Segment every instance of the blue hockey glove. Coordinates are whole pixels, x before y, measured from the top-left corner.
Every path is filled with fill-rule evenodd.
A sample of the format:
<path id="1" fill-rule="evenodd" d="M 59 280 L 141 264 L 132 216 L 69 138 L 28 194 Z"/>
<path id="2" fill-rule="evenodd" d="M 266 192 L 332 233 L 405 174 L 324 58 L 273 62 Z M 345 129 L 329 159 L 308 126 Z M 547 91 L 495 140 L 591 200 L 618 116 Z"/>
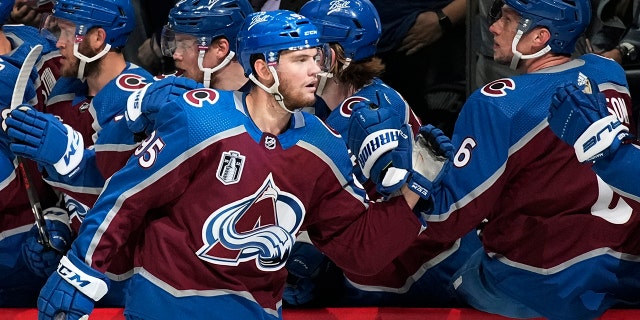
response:
<path id="1" fill-rule="evenodd" d="M 398 115 L 369 103 L 359 103 L 354 106 L 349 122 L 349 133 L 348 145 L 351 150 L 356 152 L 356 158 L 363 174 L 369 177 L 376 185 L 377 191 L 386 196 L 390 195 L 397 191 L 406 183 L 411 190 L 425 199 L 429 199 L 431 192 L 438 187 L 442 178 L 450 168 L 453 155 L 453 146 L 450 141 L 441 130 L 429 125 L 420 128 L 418 136 L 414 141 L 410 125 L 403 123 Z"/>
<path id="2" fill-rule="evenodd" d="M 324 267 L 329 263 L 328 258 L 313 245 L 305 242 L 295 242 L 290 256 L 286 263 L 286 267 L 289 273 L 285 287 L 283 298 L 286 302 L 292 305 L 301 305 L 310 302 L 314 297 L 314 290 L 316 286 L 315 280 Z"/>
<path id="3" fill-rule="evenodd" d="M 571 82 L 558 88 L 553 96 L 548 119 L 549 127 L 561 140 L 574 147 L 577 158 L 580 162 L 594 161 L 606 157 L 615 152 L 623 141 L 634 138 L 629 134 L 629 129 L 621 123 L 617 117 L 609 112 L 604 96 L 601 92 L 593 91 L 592 86 L 597 90 L 597 85 L 587 82 L 583 90 Z"/>
<path id="4" fill-rule="evenodd" d="M 388 152 L 398 147 L 398 138 L 402 121 L 398 115 L 387 108 L 380 108 L 374 103 L 367 101 L 363 101 L 355 104 L 349 121 L 348 140 L 347 144 L 349 148 L 356 156 L 359 169 L 355 170 L 365 178 L 370 180 L 379 186 L 384 176 L 384 172 L 391 163 L 391 154 Z"/>
<path id="5" fill-rule="evenodd" d="M 30 271 L 36 275 L 43 278 L 50 276 L 55 271 L 62 256 L 63 255 L 56 251 L 44 246 L 38 241 L 39 233 L 35 224 L 28 233 L 28 237 L 22 247 L 22 255 L 25 262 Z M 53 207 L 43 210 L 46 226 L 50 239 L 50 244 L 56 248 L 60 252 L 66 252 L 71 244 L 71 230 L 69 224 L 69 217 L 66 211 L 60 208 Z"/>
<path id="6" fill-rule="evenodd" d="M 21 105 L 9 113 L 8 117 L 3 121 L 3 126 L 6 126 L 7 133 L 12 140 L 10 148 L 14 154 L 35 160 L 41 164 L 53 166 L 60 175 L 71 175 L 78 167 L 82 160 L 84 152 L 84 144 L 82 135 L 69 126 L 63 123 L 55 116 L 37 111 L 27 105 Z"/>
<path id="7" fill-rule="evenodd" d="M 55 316 L 61 313 L 67 314 L 65 319 L 71 320 L 82 319 L 88 319 L 88 315 L 93 311 L 95 302 L 99 300 L 108 292 L 110 281 L 104 274 L 88 266 L 71 251 L 62 258 L 56 272 L 51 275 L 44 286 L 41 290 L 37 303 L 39 313 L 38 318 L 40 320 L 56 319 Z"/>
<path id="8" fill-rule="evenodd" d="M 203 88 L 204 86 L 196 81 L 185 77 L 170 76 L 147 85 L 131 94 L 128 99 L 125 115 L 128 127 L 134 133 L 140 133 L 152 130 L 157 113 L 163 105 L 178 98 L 187 91 L 198 88 Z"/>
<path id="9" fill-rule="evenodd" d="M 392 151 L 392 166 L 387 171 L 381 184 L 382 190 L 390 188 L 394 191 L 406 183 L 411 190 L 425 199 L 429 199 L 432 192 L 439 188 L 441 180 L 450 168 L 454 153 L 454 148 L 449 138 L 439 129 L 430 124 L 421 127 L 415 140 L 409 125 L 403 125 L 398 147 Z"/>

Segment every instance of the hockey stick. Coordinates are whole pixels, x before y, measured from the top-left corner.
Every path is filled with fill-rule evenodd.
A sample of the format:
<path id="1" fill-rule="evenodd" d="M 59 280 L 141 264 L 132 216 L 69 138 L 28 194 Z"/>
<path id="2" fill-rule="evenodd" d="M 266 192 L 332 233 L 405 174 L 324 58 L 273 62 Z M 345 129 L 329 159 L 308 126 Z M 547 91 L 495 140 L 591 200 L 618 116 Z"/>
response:
<path id="1" fill-rule="evenodd" d="M 25 187 L 31 207 L 35 219 L 35 223 L 39 233 L 38 242 L 48 249 L 64 254 L 61 250 L 52 245 L 49 235 L 39 199 L 33 184 L 33 180 L 25 167 L 24 160 L 19 155 L 17 158 L 19 170 L 25 183 Z M 30 51 L 26 57 L 20 69 L 12 95 L 11 102 L 11 110 L 15 109 L 23 102 L 26 89 L 30 75 L 38 59 L 43 48 L 43 45 L 35 45 Z"/>

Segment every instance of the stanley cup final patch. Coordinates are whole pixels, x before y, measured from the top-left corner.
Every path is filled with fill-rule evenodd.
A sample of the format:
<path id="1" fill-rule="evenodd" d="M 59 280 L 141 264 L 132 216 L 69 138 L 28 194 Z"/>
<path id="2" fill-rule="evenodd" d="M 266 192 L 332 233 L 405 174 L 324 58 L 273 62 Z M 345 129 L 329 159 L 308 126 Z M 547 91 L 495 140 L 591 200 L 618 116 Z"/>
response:
<path id="1" fill-rule="evenodd" d="M 240 179 L 244 165 L 245 161 L 245 157 L 236 151 L 229 151 L 223 153 L 217 170 L 217 177 L 223 184 L 228 185 L 237 183 Z"/>

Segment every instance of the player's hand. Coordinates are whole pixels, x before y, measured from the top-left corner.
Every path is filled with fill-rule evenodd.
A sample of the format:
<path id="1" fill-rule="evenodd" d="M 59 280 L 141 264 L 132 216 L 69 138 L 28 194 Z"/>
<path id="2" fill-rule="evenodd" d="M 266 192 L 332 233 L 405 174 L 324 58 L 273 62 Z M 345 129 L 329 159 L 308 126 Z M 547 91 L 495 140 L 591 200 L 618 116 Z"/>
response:
<path id="1" fill-rule="evenodd" d="M 367 101 L 363 101 L 355 104 L 349 122 L 348 139 L 347 144 L 350 150 L 356 155 L 357 159 L 358 167 L 355 171 L 364 178 L 369 179 L 379 187 L 380 186 L 386 170 L 390 165 L 392 161 L 390 151 L 394 149 L 398 146 L 398 138 L 402 122 L 399 115 L 387 108 L 381 108 L 374 103 Z"/>
<path id="2" fill-rule="evenodd" d="M 35 160 L 41 164 L 52 165 L 60 175 L 70 175 L 77 169 L 82 160 L 84 152 L 84 145 L 82 135 L 69 126 L 63 123 L 53 115 L 40 112 L 27 105 L 21 105 L 10 112 L 8 117 L 3 122 L 3 126 L 11 140 L 10 149 L 14 154 Z"/>
<path id="3" fill-rule="evenodd" d="M 549 127 L 558 137 L 568 144 L 574 147 L 577 157 L 580 162 L 594 161 L 606 157 L 615 152 L 624 140 L 632 138 L 627 127 L 622 124 L 616 116 L 610 113 L 607 107 L 604 95 L 597 91 L 597 85 L 587 82 L 584 91 L 571 82 L 558 88 L 553 96 L 548 119 Z"/>
<path id="4" fill-rule="evenodd" d="M 413 139 L 411 127 L 407 124 L 402 124 L 399 115 L 378 107 L 374 104 L 361 102 L 354 105 L 352 114 L 349 121 L 348 145 L 351 150 L 356 153 L 358 164 L 363 174 L 376 184 L 377 191 L 386 196 L 393 194 L 405 184 L 413 191 L 425 199 L 429 199 L 431 192 L 438 187 L 441 180 L 450 167 L 453 156 L 453 146 L 450 141 L 441 130 L 429 125 L 420 128 L 417 139 Z"/>
<path id="5" fill-rule="evenodd" d="M 134 133 L 150 132 L 153 128 L 156 115 L 162 106 L 176 99 L 181 96 L 186 92 L 190 90 L 203 87 L 203 85 L 194 80 L 184 77 L 169 76 L 152 83 L 132 93 L 128 99 L 125 115 L 128 127 Z"/>
<path id="6" fill-rule="evenodd" d="M 49 320 L 58 319 L 59 314 L 65 314 L 67 320 L 88 319 L 88 315 L 93 311 L 95 302 L 99 300 L 108 292 L 110 280 L 102 273 L 88 266 L 71 251 L 62 258 L 56 272 L 51 275 L 40 292 L 37 303 L 39 320 Z"/>
<path id="7" fill-rule="evenodd" d="M 428 124 L 420 128 L 418 134 L 415 139 L 412 139 L 412 132 L 409 125 L 403 125 L 398 147 L 392 153 L 392 166 L 388 169 L 382 182 L 383 187 L 388 186 L 392 186 L 396 189 L 398 183 L 405 182 L 411 190 L 424 199 L 429 199 L 432 193 L 439 188 L 441 180 L 450 168 L 454 153 L 454 148 L 449 138 L 439 129 L 432 125 Z"/>
<path id="8" fill-rule="evenodd" d="M 286 263 L 286 267 L 289 273 L 285 287 L 283 298 L 286 302 L 292 305 L 301 305 L 311 302 L 314 297 L 314 289 L 317 287 L 315 281 L 329 262 L 328 258 L 312 244 L 304 242 L 295 242 L 290 256 Z"/>
<path id="9" fill-rule="evenodd" d="M 69 217 L 66 211 L 61 208 L 54 207 L 43 210 L 43 214 L 45 219 L 47 229 L 50 239 L 50 244 L 55 247 L 58 251 L 54 250 L 38 242 L 39 237 L 38 227 L 34 225 L 28 233 L 28 237 L 22 247 L 22 255 L 26 265 L 31 272 L 40 277 L 44 278 L 49 276 L 55 271 L 62 256 L 59 252 L 66 252 L 71 244 L 71 230 L 69 224 Z"/>

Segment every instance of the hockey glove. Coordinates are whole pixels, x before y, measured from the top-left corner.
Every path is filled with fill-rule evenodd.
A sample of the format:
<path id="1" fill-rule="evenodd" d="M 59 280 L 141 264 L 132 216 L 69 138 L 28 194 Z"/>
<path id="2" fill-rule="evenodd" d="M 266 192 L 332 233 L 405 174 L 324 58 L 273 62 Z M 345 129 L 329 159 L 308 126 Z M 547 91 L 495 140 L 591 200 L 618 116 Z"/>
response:
<path id="1" fill-rule="evenodd" d="M 402 124 L 400 116 L 386 108 L 380 108 L 374 103 L 368 101 L 364 101 L 355 104 L 349 121 L 348 138 L 348 147 L 356 156 L 358 167 L 356 171 L 359 175 L 361 174 L 364 178 L 369 179 L 379 187 L 386 169 L 391 164 L 391 156 L 390 151 L 394 149 L 398 146 L 398 138 Z"/>
<path id="2" fill-rule="evenodd" d="M 108 292 L 110 281 L 104 274 L 88 266 L 71 251 L 62 258 L 56 272 L 51 275 L 40 292 L 37 304 L 39 314 L 37 319 L 42 320 L 55 319 L 56 315 L 61 313 L 66 314 L 66 319 L 70 320 L 83 319 L 88 319 L 88 315 L 93 311 L 95 302 L 99 300 Z"/>
<path id="3" fill-rule="evenodd" d="M 61 254 L 56 251 L 44 246 L 38 240 L 39 236 L 38 227 L 34 225 L 28 233 L 28 237 L 22 247 L 22 256 L 29 270 L 36 275 L 43 278 L 48 277 L 55 271 L 62 256 Z M 50 244 L 56 248 L 60 252 L 66 252 L 71 244 L 71 230 L 69 224 L 69 217 L 66 211 L 60 208 L 53 207 L 43 210 L 47 230 L 50 238 Z"/>
<path id="4" fill-rule="evenodd" d="M 53 115 L 40 112 L 27 105 L 20 105 L 10 113 L 8 117 L 3 121 L 3 127 L 6 127 L 7 133 L 12 140 L 10 148 L 14 154 L 32 159 L 43 165 L 52 165 L 60 175 L 71 175 L 78 167 L 82 160 L 84 152 L 84 144 L 82 135 L 69 126 L 63 123 Z"/>
<path id="5" fill-rule="evenodd" d="M 286 263 L 286 267 L 289 273 L 285 287 L 283 298 L 286 302 L 292 305 L 301 305 L 310 302 L 314 297 L 314 289 L 317 287 L 315 282 L 319 274 L 329 261 L 325 255 L 312 244 L 303 242 L 296 242 L 293 247 L 291 255 Z"/>
<path id="6" fill-rule="evenodd" d="M 616 151 L 622 142 L 633 138 L 629 133 L 629 129 L 621 123 L 617 117 L 608 111 L 604 95 L 598 92 L 593 92 L 590 83 L 586 84 L 584 91 L 574 84 L 571 83 L 558 87 L 553 97 L 548 118 L 549 127 L 561 140 L 574 147 L 577 158 L 580 162 L 594 161 L 608 156 Z"/>
<path id="7" fill-rule="evenodd" d="M 383 189 L 388 188 L 397 189 L 406 183 L 410 189 L 424 199 L 429 199 L 432 192 L 439 188 L 440 182 L 450 168 L 454 152 L 454 148 L 449 138 L 439 129 L 430 124 L 421 127 L 416 138 L 412 139 L 412 132 L 409 125 L 403 125 L 398 147 L 392 153 L 392 165 L 387 171 L 381 185 Z"/>
<path id="8" fill-rule="evenodd" d="M 363 174 L 371 179 L 376 185 L 377 191 L 386 196 L 390 195 L 397 191 L 406 183 L 410 189 L 426 199 L 430 198 L 430 193 L 438 187 L 443 176 L 450 168 L 453 155 L 453 146 L 447 136 L 440 130 L 431 125 L 420 127 L 418 138 L 414 141 L 411 128 L 407 123 L 403 125 L 400 117 L 396 114 L 377 107 L 373 103 L 361 103 L 355 104 L 349 122 L 349 133 L 348 146 L 352 151 L 356 151 L 358 164 Z"/>
<path id="9" fill-rule="evenodd" d="M 187 91 L 198 88 L 203 88 L 203 85 L 194 80 L 184 77 L 171 76 L 157 81 L 147 85 L 131 94 L 128 99 L 125 115 L 128 127 L 134 133 L 140 133 L 148 131 L 152 131 L 156 115 L 162 106 L 178 98 Z"/>

